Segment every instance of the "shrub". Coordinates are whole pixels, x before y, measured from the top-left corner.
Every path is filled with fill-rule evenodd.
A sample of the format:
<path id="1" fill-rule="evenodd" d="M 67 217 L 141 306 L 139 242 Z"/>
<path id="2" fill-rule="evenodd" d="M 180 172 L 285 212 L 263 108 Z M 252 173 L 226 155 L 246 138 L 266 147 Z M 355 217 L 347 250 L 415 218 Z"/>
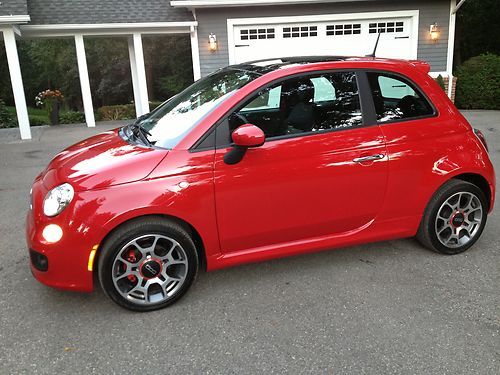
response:
<path id="1" fill-rule="evenodd" d="M 0 128 L 10 128 L 17 127 L 17 122 L 7 108 L 4 101 L 0 99 Z"/>
<path id="2" fill-rule="evenodd" d="M 447 91 L 446 90 L 444 79 L 441 74 L 439 74 L 436 79 L 436 81 L 443 90 L 443 91 Z"/>
<path id="3" fill-rule="evenodd" d="M 98 109 L 98 118 L 105 121 L 112 120 L 118 120 L 135 119 L 135 108 L 134 104 L 128 104 L 125 105 L 104 106 Z"/>
<path id="4" fill-rule="evenodd" d="M 456 102 L 457 107 L 467 109 L 500 109 L 500 56 L 492 54 L 479 55 L 468 60 L 457 69 L 457 75 Z"/>
<path id="5" fill-rule="evenodd" d="M 40 126 L 49 125 L 49 121 L 46 117 L 42 116 L 34 115 L 29 115 L 30 126 Z"/>
<path id="6" fill-rule="evenodd" d="M 150 105 L 150 111 L 152 111 L 162 104 L 164 102 L 162 102 L 153 101 L 149 103 Z"/>
<path id="7" fill-rule="evenodd" d="M 84 123 L 85 121 L 85 117 L 84 113 L 80 112 L 72 111 L 67 111 L 65 112 L 60 112 L 59 117 L 60 123 L 65 124 Z"/>

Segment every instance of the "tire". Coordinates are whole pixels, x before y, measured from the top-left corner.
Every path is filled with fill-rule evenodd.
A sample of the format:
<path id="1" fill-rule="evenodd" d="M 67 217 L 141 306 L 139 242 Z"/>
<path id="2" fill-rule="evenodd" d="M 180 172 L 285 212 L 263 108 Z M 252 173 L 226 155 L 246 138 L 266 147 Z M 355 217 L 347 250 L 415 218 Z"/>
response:
<path id="1" fill-rule="evenodd" d="M 186 293 L 198 273 L 198 257 L 194 243 L 187 231 L 184 227 L 172 221 L 159 217 L 147 217 L 126 223 L 113 232 L 103 245 L 98 263 L 98 275 L 100 283 L 106 295 L 119 305 L 130 310 L 143 312 L 161 309 L 174 303 Z"/>
<path id="2" fill-rule="evenodd" d="M 449 181 L 438 190 L 431 199 L 423 215 L 417 235 L 417 239 L 426 247 L 441 254 L 452 255 L 462 253 L 471 247 L 479 238 L 485 226 L 487 218 L 487 202 L 484 193 L 476 185 L 457 179 Z"/>

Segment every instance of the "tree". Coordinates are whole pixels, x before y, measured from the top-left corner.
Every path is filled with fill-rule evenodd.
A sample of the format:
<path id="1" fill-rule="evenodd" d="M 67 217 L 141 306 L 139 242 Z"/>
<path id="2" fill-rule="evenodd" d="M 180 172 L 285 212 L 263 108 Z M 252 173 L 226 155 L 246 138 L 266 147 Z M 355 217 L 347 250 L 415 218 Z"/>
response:
<path id="1" fill-rule="evenodd" d="M 454 55 L 454 63 L 455 67 L 459 66 L 465 61 L 472 57 L 487 53 L 491 53 L 500 55 L 500 24 L 496 18 L 500 12 L 500 1 L 496 0 L 467 0 L 457 13 L 456 34 L 456 39 Z"/>

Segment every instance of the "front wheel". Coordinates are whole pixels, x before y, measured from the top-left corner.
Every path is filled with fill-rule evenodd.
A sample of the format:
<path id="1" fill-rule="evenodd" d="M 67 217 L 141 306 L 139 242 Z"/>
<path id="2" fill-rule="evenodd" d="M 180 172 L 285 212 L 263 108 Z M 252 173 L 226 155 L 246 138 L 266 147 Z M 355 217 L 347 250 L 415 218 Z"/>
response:
<path id="1" fill-rule="evenodd" d="M 478 240 L 485 226 L 487 217 L 487 203 L 483 192 L 476 185 L 460 180 L 451 180 L 438 190 L 429 203 L 423 216 L 417 236 L 418 240 L 425 246 L 437 252 L 450 255 L 464 252 Z"/>
<path id="2" fill-rule="evenodd" d="M 198 267 L 197 253 L 194 244 L 186 230 L 182 226 L 162 218 L 153 217 L 136 220 L 125 224 L 116 230 L 104 244 L 98 266 L 98 274 L 101 285 L 106 294 L 116 303 L 126 308 L 137 311 L 150 311 L 160 309 L 173 303 L 186 293 L 196 275 Z"/>

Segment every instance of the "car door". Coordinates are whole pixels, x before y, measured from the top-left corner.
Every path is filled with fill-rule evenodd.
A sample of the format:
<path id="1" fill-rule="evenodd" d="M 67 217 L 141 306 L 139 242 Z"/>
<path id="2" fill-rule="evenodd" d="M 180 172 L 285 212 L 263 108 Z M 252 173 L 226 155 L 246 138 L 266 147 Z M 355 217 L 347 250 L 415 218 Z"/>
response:
<path id="1" fill-rule="evenodd" d="M 227 138 L 227 145 L 216 150 L 214 176 L 217 220 L 222 251 L 227 253 L 333 235 L 348 234 L 370 224 L 376 217 L 382 206 L 386 189 L 387 171 L 384 139 L 378 126 L 365 126 L 362 117 L 356 73 L 352 72 L 332 72 L 291 78 L 268 88 L 280 92 L 279 114 L 281 134 L 275 129 L 269 130 L 267 122 L 258 120 L 257 112 L 253 112 L 252 118 L 267 136 L 266 141 L 261 147 L 248 149 L 242 160 L 236 164 L 229 165 L 224 162 L 224 155 L 232 150 Z M 231 114 L 217 129 L 217 138 L 229 136 L 230 132 L 243 123 L 249 121 L 245 115 L 255 102 L 262 102 L 264 93 L 260 92 Z M 325 79 L 329 82 L 330 88 L 325 87 Z M 321 103 L 315 103 L 315 98 L 321 98 Z M 318 93 L 322 86 L 327 92 Z M 320 78 L 322 85 L 314 84 Z"/>

